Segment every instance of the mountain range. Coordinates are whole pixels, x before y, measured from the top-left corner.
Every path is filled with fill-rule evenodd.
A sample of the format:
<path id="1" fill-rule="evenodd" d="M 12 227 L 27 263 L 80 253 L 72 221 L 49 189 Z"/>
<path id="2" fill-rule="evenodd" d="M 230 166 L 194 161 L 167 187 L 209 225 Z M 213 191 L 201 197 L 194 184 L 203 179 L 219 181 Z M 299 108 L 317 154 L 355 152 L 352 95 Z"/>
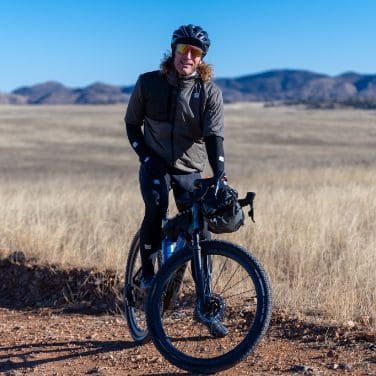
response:
<path id="1" fill-rule="evenodd" d="M 318 103 L 322 102 L 351 103 L 371 103 L 376 104 L 376 74 L 361 74 L 353 72 L 349 72 L 336 76 L 331 76 L 303 70 L 273 70 L 234 78 L 219 78 L 214 81 L 222 90 L 225 103 L 244 101 L 256 101 L 271 102 L 280 101 L 290 103 Z M 0 93 L 0 103 L 7 104 L 104 104 L 127 103 L 134 86 L 115 86 L 98 82 L 83 88 L 69 88 L 58 82 L 49 81 L 44 83 L 19 88 L 9 93 Z"/>

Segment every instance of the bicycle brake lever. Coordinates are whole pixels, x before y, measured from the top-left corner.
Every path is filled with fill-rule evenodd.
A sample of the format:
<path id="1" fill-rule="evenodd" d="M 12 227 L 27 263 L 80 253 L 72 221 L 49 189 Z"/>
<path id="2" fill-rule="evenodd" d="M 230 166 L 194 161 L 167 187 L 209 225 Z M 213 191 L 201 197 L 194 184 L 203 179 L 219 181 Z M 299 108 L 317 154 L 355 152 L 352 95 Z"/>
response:
<path id="1" fill-rule="evenodd" d="M 249 205 L 250 209 L 248 212 L 248 216 L 251 217 L 253 223 L 254 222 L 255 224 L 254 215 L 254 209 L 253 204 L 256 193 L 252 192 L 247 192 L 246 197 L 243 199 L 239 199 L 238 201 L 240 205 L 241 206 L 243 207 Z"/>
<path id="2" fill-rule="evenodd" d="M 252 205 L 251 208 L 249 212 L 248 211 L 248 216 L 251 217 L 252 222 L 255 223 L 254 216 L 254 209 Z"/>

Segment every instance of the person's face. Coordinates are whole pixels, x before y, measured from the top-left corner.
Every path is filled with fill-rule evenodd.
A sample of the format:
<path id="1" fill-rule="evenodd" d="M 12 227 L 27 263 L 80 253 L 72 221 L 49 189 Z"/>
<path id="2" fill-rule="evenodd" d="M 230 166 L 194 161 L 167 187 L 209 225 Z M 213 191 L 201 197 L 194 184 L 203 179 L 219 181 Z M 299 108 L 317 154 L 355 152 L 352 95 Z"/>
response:
<path id="1" fill-rule="evenodd" d="M 201 61 L 202 57 L 202 51 L 197 47 L 185 44 L 178 44 L 175 49 L 174 64 L 175 68 L 179 74 L 179 75 L 183 76 L 187 76 L 193 73 L 197 68 Z"/>

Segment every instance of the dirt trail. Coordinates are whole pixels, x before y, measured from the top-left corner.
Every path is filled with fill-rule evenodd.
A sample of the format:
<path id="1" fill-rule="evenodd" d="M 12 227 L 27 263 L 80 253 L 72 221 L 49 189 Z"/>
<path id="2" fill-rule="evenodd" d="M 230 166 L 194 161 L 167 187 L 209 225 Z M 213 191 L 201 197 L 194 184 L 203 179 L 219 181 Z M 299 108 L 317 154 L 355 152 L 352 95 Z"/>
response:
<path id="1" fill-rule="evenodd" d="M 187 374 L 164 361 L 151 343 L 141 347 L 135 345 L 130 336 L 123 318 L 115 315 L 88 315 L 67 313 L 49 308 L 44 308 L 30 311 L 0 308 L 0 373 L 6 375 L 34 374 L 41 375 L 161 375 Z M 280 317 L 273 321 L 267 336 L 252 355 L 238 366 L 220 374 L 227 375 L 273 375 L 294 374 L 317 375 L 345 374 L 352 375 L 376 375 L 376 353 L 375 336 L 358 330 L 328 327 L 317 327 Z"/>
<path id="2" fill-rule="evenodd" d="M 122 315 L 114 314 L 122 309 L 121 289 L 124 284 L 115 272 L 73 268 L 62 268 L 52 265 L 41 265 L 32 260 L 27 260 L 22 253 L 14 253 L 9 258 L 0 260 L 0 375 L 34 374 L 39 375 L 171 375 L 187 373 L 169 364 L 157 351 L 151 342 L 141 347 L 133 343 Z M 354 325 L 346 327 L 311 324 L 274 309 L 272 322 L 268 333 L 254 353 L 237 366 L 220 374 L 227 375 L 283 375 L 287 374 L 324 375 L 376 375 L 376 333 Z"/>

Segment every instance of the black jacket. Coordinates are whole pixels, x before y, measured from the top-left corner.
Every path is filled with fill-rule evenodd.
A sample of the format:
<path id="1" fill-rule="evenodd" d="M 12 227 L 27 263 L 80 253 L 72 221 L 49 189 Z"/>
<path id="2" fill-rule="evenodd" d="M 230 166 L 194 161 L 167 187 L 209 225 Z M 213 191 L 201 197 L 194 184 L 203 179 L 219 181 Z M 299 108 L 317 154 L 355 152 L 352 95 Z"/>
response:
<path id="1" fill-rule="evenodd" d="M 179 78 L 172 72 L 164 74 L 160 71 L 154 71 L 140 75 L 132 94 L 126 111 L 125 120 L 127 126 L 144 126 L 144 138 L 146 146 L 155 154 L 164 160 L 167 166 L 186 172 L 204 171 L 206 156 L 204 137 L 217 136 L 223 138 L 224 132 L 223 100 L 221 90 L 211 81 L 202 81 L 197 74 L 187 78 Z"/>

